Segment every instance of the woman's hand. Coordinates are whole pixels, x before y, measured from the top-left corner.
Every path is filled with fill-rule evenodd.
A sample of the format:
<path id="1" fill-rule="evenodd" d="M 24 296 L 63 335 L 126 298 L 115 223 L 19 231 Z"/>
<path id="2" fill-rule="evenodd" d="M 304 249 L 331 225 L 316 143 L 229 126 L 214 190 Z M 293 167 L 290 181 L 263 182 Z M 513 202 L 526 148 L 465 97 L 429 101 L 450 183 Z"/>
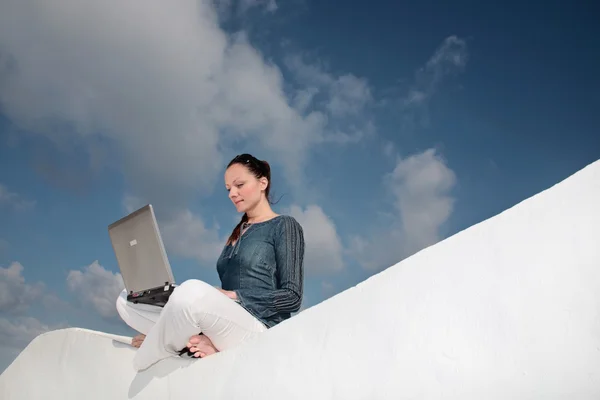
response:
<path id="1" fill-rule="evenodd" d="M 228 291 L 217 287 L 217 289 L 228 297 L 233 300 L 237 300 L 237 294 L 233 291 Z"/>
<path id="2" fill-rule="evenodd" d="M 143 333 L 132 338 L 132 346 L 138 348 L 140 347 L 144 340 L 146 336 Z"/>

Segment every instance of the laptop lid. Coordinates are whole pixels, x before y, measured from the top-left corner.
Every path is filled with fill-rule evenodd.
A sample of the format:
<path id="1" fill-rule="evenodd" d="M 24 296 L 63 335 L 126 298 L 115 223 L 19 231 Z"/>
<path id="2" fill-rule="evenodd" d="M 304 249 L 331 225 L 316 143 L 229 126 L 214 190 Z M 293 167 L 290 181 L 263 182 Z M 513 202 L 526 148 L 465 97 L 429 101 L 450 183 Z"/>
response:
<path id="1" fill-rule="evenodd" d="M 109 225 L 108 229 L 114 252 L 128 293 L 146 290 L 169 284 L 175 283 L 171 268 L 169 263 L 152 206 L 149 204 Z"/>

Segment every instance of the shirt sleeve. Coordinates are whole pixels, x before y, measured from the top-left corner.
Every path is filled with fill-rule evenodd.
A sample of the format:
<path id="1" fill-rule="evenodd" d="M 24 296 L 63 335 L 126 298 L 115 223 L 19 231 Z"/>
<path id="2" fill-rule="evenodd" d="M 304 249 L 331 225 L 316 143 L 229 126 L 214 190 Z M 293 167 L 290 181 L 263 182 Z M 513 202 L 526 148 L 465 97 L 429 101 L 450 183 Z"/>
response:
<path id="1" fill-rule="evenodd" d="M 287 313 L 296 312 L 300 309 L 303 295 L 304 263 L 305 242 L 302 227 L 294 218 L 284 217 L 275 232 L 275 246 L 276 274 L 278 286 L 276 290 L 268 291 L 236 290 L 238 300 L 242 305 L 253 304 L 263 310 L 267 316 L 271 316 L 280 313 Z"/>

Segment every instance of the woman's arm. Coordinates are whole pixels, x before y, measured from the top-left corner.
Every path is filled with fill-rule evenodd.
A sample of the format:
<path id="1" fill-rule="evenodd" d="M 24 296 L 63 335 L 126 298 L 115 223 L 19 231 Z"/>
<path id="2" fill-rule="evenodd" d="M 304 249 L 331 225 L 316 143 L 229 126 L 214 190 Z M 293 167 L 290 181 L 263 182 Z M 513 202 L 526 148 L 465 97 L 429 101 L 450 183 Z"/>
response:
<path id="1" fill-rule="evenodd" d="M 273 301 L 275 309 L 279 312 L 295 312 L 299 310 L 301 306 L 303 293 L 303 272 L 304 251 L 305 245 L 302 227 L 296 220 L 290 217 L 286 217 L 280 227 L 275 249 L 276 255 L 278 285 L 279 289 L 273 293 Z"/>

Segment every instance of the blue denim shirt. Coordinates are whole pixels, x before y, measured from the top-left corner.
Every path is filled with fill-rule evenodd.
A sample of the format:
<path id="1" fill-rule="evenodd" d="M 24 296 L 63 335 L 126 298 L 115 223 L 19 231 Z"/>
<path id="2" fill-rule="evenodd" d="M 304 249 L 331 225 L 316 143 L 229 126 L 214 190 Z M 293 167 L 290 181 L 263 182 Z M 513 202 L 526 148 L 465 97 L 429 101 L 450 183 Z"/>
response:
<path id="1" fill-rule="evenodd" d="M 291 313 L 299 310 L 303 299 L 304 257 L 305 244 L 302 226 L 292 216 L 280 215 L 267 221 L 250 225 L 237 241 L 232 245 L 225 245 L 217 263 L 217 270 L 224 290 L 235 291 L 239 302 L 245 309 L 269 328 L 289 318 Z"/>

